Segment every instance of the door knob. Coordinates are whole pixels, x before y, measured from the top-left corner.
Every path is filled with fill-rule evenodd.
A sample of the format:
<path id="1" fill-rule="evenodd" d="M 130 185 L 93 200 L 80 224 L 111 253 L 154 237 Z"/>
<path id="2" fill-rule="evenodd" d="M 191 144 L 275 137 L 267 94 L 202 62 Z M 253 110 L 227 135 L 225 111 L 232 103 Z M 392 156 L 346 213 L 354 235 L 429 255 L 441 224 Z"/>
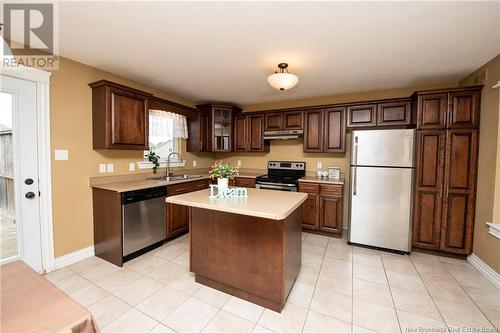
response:
<path id="1" fill-rule="evenodd" d="M 33 179 L 29 178 L 26 178 L 28 179 L 24 179 L 26 180 L 24 181 L 26 185 L 32 185 L 34 183 Z"/>
<path id="2" fill-rule="evenodd" d="M 35 193 L 31 192 L 27 192 L 25 195 L 26 198 L 29 199 L 33 199 L 35 197 Z"/>

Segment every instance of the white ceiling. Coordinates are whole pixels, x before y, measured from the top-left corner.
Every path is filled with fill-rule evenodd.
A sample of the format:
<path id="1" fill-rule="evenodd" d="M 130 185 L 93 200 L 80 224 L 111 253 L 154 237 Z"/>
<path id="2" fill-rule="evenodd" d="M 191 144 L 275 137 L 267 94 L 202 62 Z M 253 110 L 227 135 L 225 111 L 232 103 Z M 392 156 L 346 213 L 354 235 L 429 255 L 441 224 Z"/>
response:
<path id="1" fill-rule="evenodd" d="M 455 82 L 500 53 L 500 2 L 209 2 L 62 2 L 59 7 L 60 19 L 59 34 L 61 55 L 177 94 L 197 102 L 216 101 L 236 103 L 242 105 L 274 101 L 421 85 Z M 300 83 L 290 91 L 280 92 L 268 86 L 265 78 L 273 72 L 278 62 L 288 62 L 290 71 L 300 76 Z"/>

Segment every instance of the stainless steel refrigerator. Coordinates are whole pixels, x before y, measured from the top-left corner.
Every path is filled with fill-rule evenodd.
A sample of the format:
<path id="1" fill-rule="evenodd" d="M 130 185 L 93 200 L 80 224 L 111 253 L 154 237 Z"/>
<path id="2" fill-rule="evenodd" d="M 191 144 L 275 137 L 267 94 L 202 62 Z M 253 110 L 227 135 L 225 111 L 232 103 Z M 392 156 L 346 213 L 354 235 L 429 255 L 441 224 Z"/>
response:
<path id="1" fill-rule="evenodd" d="M 395 251 L 409 253 L 411 249 L 411 224 L 412 202 L 415 155 L 414 151 L 415 143 L 415 129 L 402 129 L 400 130 L 365 130 L 352 132 L 352 144 L 350 176 L 349 239 L 349 243 L 366 245 Z"/>

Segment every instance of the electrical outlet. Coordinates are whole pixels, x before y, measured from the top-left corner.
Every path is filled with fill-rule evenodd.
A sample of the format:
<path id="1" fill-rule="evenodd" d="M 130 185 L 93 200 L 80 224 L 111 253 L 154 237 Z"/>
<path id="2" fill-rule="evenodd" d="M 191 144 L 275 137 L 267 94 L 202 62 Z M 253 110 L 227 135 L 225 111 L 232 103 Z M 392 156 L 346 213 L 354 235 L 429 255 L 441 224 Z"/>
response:
<path id="1" fill-rule="evenodd" d="M 106 164 L 102 163 L 100 164 L 99 165 L 99 173 L 106 173 Z"/>
<path id="2" fill-rule="evenodd" d="M 237 167 L 241 167 L 241 160 L 237 160 Z"/>
<path id="3" fill-rule="evenodd" d="M 322 163 L 323 162 L 319 161 L 317 163 L 317 169 L 322 169 Z"/>
<path id="4" fill-rule="evenodd" d="M 129 163 L 129 171 L 135 171 L 135 163 Z"/>
<path id="5" fill-rule="evenodd" d="M 110 173 L 114 172 L 114 164 L 110 163 L 108 164 L 107 164 L 106 168 L 108 173 Z"/>
<path id="6" fill-rule="evenodd" d="M 197 161 L 195 160 L 192 161 L 192 166 L 195 167 L 197 166 Z"/>

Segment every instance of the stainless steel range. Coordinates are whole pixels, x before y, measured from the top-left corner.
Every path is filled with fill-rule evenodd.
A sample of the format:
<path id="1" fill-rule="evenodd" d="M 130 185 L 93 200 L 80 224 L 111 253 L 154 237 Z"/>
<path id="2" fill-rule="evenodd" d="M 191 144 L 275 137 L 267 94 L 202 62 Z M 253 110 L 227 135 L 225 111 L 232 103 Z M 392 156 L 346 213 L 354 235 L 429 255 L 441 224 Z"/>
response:
<path id="1" fill-rule="evenodd" d="M 306 162 L 283 161 L 269 161 L 267 169 L 268 171 L 267 175 L 260 176 L 256 177 L 256 188 L 261 189 L 268 189 L 285 191 L 298 192 L 298 179 L 299 179 L 305 176 Z"/>

